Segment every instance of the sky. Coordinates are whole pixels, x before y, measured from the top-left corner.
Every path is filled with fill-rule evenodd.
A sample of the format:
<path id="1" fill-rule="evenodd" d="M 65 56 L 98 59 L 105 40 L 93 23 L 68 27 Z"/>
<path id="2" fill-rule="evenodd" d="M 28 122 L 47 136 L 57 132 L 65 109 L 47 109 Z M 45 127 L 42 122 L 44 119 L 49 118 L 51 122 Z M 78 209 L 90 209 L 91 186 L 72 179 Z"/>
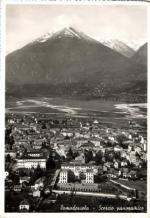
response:
<path id="1" fill-rule="evenodd" d="M 6 53 L 9 53 L 17 49 L 22 47 L 32 41 L 48 32 L 54 32 L 70 26 L 76 28 L 76 29 L 89 35 L 96 39 L 118 39 L 122 41 L 127 42 L 141 43 L 147 41 L 147 7 L 139 5 L 96 5 L 51 5 L 7 5 L 6 10 Z"/>

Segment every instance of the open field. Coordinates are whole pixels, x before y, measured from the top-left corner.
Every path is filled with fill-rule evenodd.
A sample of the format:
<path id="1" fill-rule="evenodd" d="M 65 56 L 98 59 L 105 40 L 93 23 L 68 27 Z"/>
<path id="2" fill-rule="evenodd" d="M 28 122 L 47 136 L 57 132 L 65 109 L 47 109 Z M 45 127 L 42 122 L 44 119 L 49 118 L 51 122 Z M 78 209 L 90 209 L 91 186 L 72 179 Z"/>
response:
<path id="1" fill-rule="evenodd" d="M 147 103 L 139 104 L 127 104 L 120 102 L 121 103 L 111 101 L 93 100 L 82 100 L 67 98 L 55 98 L 33 97 L 31 98 L 21 98 L 23 99 L 16 98 L 12 98 L 6 99 L 6 113 L 21 113 L 25 114 L 32 113 L 43 113 L 51 115 L 62 116 L 69 116 L 85 118 L 92 117 L 101 120 L 102 123 L 105 123 L 111 126 L 115 126 L 117 128 L 123 127 L 128 128 L 128 121 L 133 120 L 140 124 L 141 128 L 141 121 L 146 122 L 147 112 Z"/>
<path id="2" fill-rule="evenodd" d="M 129 180 L 131 181 L 127 180 L 122 180 L 119 179 L 115 181 L 121 184 L 125 185 L 131 188 L 138 189 L 136 190 L 142 191 L 146 193 L 146 182 L 141 180 L 137 180 L 133 181 Z"/>

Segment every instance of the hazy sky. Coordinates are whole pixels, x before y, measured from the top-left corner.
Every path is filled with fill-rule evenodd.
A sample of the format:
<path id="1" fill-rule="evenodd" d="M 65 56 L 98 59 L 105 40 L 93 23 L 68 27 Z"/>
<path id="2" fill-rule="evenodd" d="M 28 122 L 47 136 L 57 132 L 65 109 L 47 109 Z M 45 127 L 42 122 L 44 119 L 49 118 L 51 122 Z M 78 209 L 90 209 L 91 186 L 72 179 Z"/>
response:
<path id="1" fill-rule="evenodd" d="M 6 49 L 7 53 L 8 53 L 21 47 L 44 34 L 48 32 L 53 32 L 61 29 L 65 27 L 71 26 L 97 39 L 99 38 L 104 39 L 112 38 L 118 39 L 124 41 L 134 40 L 135 41 L 146 41 L 147 21 L 147 10 L 146 6 L 137 6 L 133 5 L 128 6 L 126 5 L 122 6 L 110 5 L 99 5 L 95 6 L 93 5 L 87 6 L 75 5 L 77 6 L 65 5 L 7 5 L 6 10 Z"/>

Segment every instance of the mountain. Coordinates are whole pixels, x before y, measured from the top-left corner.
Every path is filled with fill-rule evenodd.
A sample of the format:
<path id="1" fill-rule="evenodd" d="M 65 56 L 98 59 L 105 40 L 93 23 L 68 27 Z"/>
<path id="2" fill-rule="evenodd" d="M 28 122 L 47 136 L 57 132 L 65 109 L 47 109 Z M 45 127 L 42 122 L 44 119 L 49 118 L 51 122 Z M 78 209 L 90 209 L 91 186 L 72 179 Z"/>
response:
<path id="1" fill-rule="evenodd" d="M 134 55 L 132 58 L 134 62 L 135 61 L 137 63 L 139 63 L 145 66 L 147 65 L 147 46 L 148 46 L 146 42 L 144 45 L 142 45 Z"/>
<path id="2" fill-rule="evenodd" d="M 107 47 L 93 39 L 82 33 L 78 32 L 72 28 L 66 28 L 62 30 L 55 33 L 48 38 L 45 39 L 45 36 L 39 40 L 39 39 L 27 45 L 21 49 L 8 55 L 6 59 L 7 64 L 6 67 L 6 77 L 7 81 L 14 83 L 23 84 L 36 83 L 51 83 L 55 84 L 62 83 L 71 83 L 84 81 L 85 79 L 89 80 L 89 77 L 95 78 L 93 73 L 97 72 L 102 71 L 101 73 L 109 72 L 117 74 L 122 67 L 122 63 L 124 65 L 128 64 L 127 59 L 115 52 L 111 50 Z"/>
<path id="3" fill-rule="evenodd" d="M 143 45 L 145 41 L 142 39 L 140 40 L 136 41 L 138 40 L 124 40 L 124 43 L 135 51 L 136 51 Z"/>
<path id="4" fill-rule="evenodd" d="M 133 49 L 123 42 L 122 42 L 118 40 L 100 40 L 101 43 L 118 52 L 126 57 L 130 58 L 131 57 L 133 56 L 135 52 L 134 49 Z"/>
<path id="5" fill-rule="evenodd" d="M 64 28 L 64 29 L 52 34 L 49 33 L 41 37 L 18 50 L 17 50 L 6 56 L 6 94 L 9 95 L 31 96 L 40 95 L 54 95 L 52 96 L 62 95 L 76 97 L 92 98 L 96 97 L 101 98 L 120 98 L 122 92 L 125 97 L 126 90 L 131 90 L 131 95 L 134 91 L 130 88 L 134 85 L 143 83 L 146 79 L 146 73 L 144 68 L 140 65 L 129 59 L 83 33 L 71 28 Z"/>

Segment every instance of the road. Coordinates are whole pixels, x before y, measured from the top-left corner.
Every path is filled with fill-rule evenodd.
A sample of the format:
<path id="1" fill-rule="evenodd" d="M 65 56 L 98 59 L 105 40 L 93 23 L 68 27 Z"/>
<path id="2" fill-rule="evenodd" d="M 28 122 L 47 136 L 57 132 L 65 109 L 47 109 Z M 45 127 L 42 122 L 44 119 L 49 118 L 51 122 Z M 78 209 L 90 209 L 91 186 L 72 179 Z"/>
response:
<path id="1" fill-rule="evenodd" d="M 125 195 L 120 195 L 110 194 L 102 193 L 88 192 L 80 192 L 76 191 L 75 193 L 76 195 L 89 196 L 101 197 L 106 198 L 111 198 L 116 199 L 118 198 L 126 200 L 127 198 L 127 196 Z M 54 193 L 59 194 L 64 194 L 62 193 L 71 194 L 72 192 L 73 191 L 58 190 L 53 190 Z"/>

